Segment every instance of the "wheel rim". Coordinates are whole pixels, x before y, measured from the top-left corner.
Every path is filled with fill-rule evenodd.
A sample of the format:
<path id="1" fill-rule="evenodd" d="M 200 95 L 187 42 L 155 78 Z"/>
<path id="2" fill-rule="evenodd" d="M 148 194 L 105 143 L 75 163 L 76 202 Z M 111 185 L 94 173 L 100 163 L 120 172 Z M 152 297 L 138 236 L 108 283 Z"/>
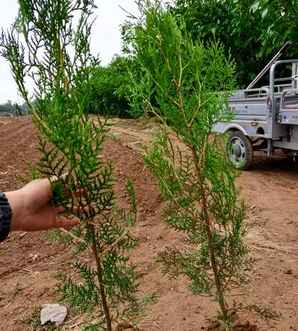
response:
<path id="1" fill-rule="evenodd" d="M 229 150 L 229 157 L 230 161 L 234 164 L 235 167 L 240 168 L 245 165 L 246 161 L 246 148 L 244 142 L 238 137 L 233 137 L 230 139 Z"/>

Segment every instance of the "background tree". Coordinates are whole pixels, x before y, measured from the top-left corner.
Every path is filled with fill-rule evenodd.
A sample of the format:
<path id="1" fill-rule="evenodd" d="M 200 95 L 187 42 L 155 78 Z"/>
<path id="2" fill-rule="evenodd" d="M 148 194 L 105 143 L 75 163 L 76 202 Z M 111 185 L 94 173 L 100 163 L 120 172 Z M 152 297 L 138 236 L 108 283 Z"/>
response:
<path id="1" fill-rule="evenodd" d="M 92 70 L 91 77 L 89 86 L 91 90 L 89 92 L 89 102 L 87 106 L 87 111 L 90 113 L 122 117 L 131 118 L 129 101 L 130 95 L 129 84 L 130 80 L 128 68 L 133 66 L 128 58 L 118 56 L 112 60 L 112 61 L 107 67 L 95 66 Z"/>
<path id="2" fill-rule="evenodd" d="M 107 116 L 114 116 L 122 118 L 135 118 L 144 115 L 141 99 L 137 104 L 138 95 L 131 88 L 131 80 L 133 79 L 138 80 L 142 75 L 142 70 L 137 64 L 133 57 L 122 56 L 118 56 L 113 59 L 111 63 L 105 67 L 103 66 L 97 65 L 91 68 L 91 75 L 89 85 L 87 108 L 87 113 L 96 114 Z"/>
<path id="3" fill-rule="evenodd" d="M 176 0 L 171 10 L 178 20 L 181 19 L 186 24 L 186 28 L 191 34 L 194 41 L 198 40 L 210 42 L 216 40 L 220 42 L 224 49 L 226 56 L 231 55 L 236 65 L 236 76 L 239 87 L 246 87 L 272 57 L 282 46 L 287 41 L 292 41 L 293 45 L 292 49 L 288 56 L 297 56 L 298 51 L 297 36 L 297 0 L 284 1 L 256 0 Z"/>
<path id="4" fill-rule="evenodd" d="M 19 116 L 26 115 L 28 112 L 27 108 L 25 104 L 20 105 L 16 103 L 13 104 L 11 101 L 9 101 L 3 104 L 0 104 L 0 115 L 3 114 L 7 114 L 15 116 Z"/>
<path id="5" fill-rule="evenodd" d="M 78 217 L 81 221 L 81 226 L 66 236 L 74 243 L 77 259 L 73 271 L 75 275 L 66 275 L 63 290 L 65 298 L 82 310 L 95 310 L 97 314 L 96 325 L 91 326 L 97 330 L 101 328 L 111 331 L 130 309 L 136 307 L 135 295 L 137 290 L 135 269 L 128 260 L 128 253 L 137 243 L 129 231 L 129 227 L 134 223 L 136 210 L 133 188 L 130 182 L 128 192 L 131 199 L 131 208 L 126 211 L 117 208 L 113 188 L 112 164 L 104 161 L 101 155 L 103 143 L 108 129 L 106 121 L 98 118 L 97 122 L 88 116 L 87 109 L 90 98 L 89 94 L 93 68 L 98 65 L 98 61 L 90 53 L 90 38 L 95 6 L 93 0 L 19 0 L 20 9 L 17 21 L 9 32 L 2 31 L 0 42 L 1 54 L 9 61 L 15 81 L 31 113 L 40 134 L 39 149 L 42 156 L 37 166 L 41 175 L 50 178 L 54 192 L 54 203 L 64 207 L 68 217 Z M 27 89 L 27 80 L 31 80 L 34 87 L 32 96 Z M 93 260 L 79 258 L 83 253 L 90 254 Z"/>
<path id="6" fill-rule="evenodd" d="M 289 52 L 289 56 L 298 57 L 298 38 L 297 33 L 298 25 L 297 21 L 298 15 L 298 2 L 295 0 L 275 0 L 271 1 L 267 0 L 255 0 L 253 4 L 250 8 L 251 15 L 261 16 L 264 28 L 261 33 L 260 40 L 262 44 L 264 55 L 271 55 L 287 41 L 291 41 L 293 45 Z"/>
<path id="7" fill-rule="evenodd" d="M 243 205 L 238 200 L 238 195 L 235 185 L 235 171 L 227 158 L 222 138 L 212 134 L 213 125 L 218 121 L 227 119 L 229 115 L 227 111 L 227 99 L 234 86 L 234 66 L 225 58 L 223 50 L 216 44 L 207 45 L 193 42 L 190 36 L 185 30 L 182 20 L 179 28 L 173 15 L 159 7 L 149 6 L 146 12 L 146 21 L 135 27 L 132 40 L 137 60 L 154 84 L 156 107 L 147 96 L 150 92 L 143 95 L 144 106 L 151 109 L 163 124 L 163 130 L 146 157 L 146 162 L 158 179 L 164 198 L 168 202 L 165 212 L 167 223 L 176 230 L 185 234 L 186 244 L 183 249 L 168 247 L 158 258 L 163 264 L 163 271 L 173 277 L 184 275 L 190 279 L 192 292 L 214 294 L 218 301 L 223 319 L 228 327 L 229 323 L 228 304 L 225 295 L 230 286 L 241 279 L 241 271 L 245 261 L 246 249 L 243 239 L 245 231 Z M 143 81 L 138 81 L 134 82 L 139 92 Z M 147 85 L 145 76 L 144 90 Z"/>

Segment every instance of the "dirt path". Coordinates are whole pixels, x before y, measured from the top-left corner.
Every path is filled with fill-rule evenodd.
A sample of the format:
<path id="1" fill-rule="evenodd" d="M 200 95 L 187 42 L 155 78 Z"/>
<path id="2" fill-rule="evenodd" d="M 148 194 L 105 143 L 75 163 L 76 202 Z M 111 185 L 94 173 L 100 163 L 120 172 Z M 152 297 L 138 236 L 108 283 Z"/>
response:
<path id="1" fill-rule="evenodd" d="M 238 180 L 238 186 L 248 206 L 248 240 L 254 261 L 253 268 L 249 270 L 250 282 L 234 292 L 231 301 L 242 302 L 245 309 L 240 313 L 242 318 L 258 325 L 258 330 L 298 330 L 298 208 L 297 167 L 279 160 L 267 162 L 259 160 L 252 171 L 243 173 Z M 179 240 L 176 234 L 171 231 L 160 221 L 163 204 L 156 183 L 150 174 L 144 167 L 140 154 L 143 145 L 148 145 L 156 128 L 155 123 L 135 121 L 116 120 L 112 132 L 113 137 L 106 146 L 106 157 L 112 159 L 116 164 L 116 174 L 119 179 L 116 190 L 121 197 L 126 174 L 135 181 L 140 215 L 136 231 L 140 239 L 140 247 L 134 254 L 134 260 L 144 276 L 141 287 L 142 291 L 157 294 L 157 302 L 149 308 L 147 316 L 140 323 L 141 330 L 158 331 L 191 331 L 200 330 L 206 323 L 206 318 L 216 314 L 216 306 L 209 297 L 192 296 L 187 289 L 185 280 L 169 281 L 163 277 L 154 261 L 154 257 L 166 246 L 178 244 Z M 58 302 L 58 297 L 55 291 L 57 271 L 68 272 L 72 254 L 66 246 L 48 243 L 42 234 L 17 234 L 11 236 L 8 241 L 0 245 L 0 310 L 1 330 L 12 331 L 31 330 L 32 315 L 36 306 L 46 303 Z M 25 176 L 28 167 L 26 163 L 29 159 L 34 163 L 38 156 L 35 150 L 36 142 L 31 120 L 27 118 L 17 119 L 0 119 L 0 189 L 5 191 L 22 185 L 20 176 Z M 65 330 L 78 323 L 77 319 L 72 317 L 66 322 Z M 71 329 L 80 330 L 78 326 Z"/>

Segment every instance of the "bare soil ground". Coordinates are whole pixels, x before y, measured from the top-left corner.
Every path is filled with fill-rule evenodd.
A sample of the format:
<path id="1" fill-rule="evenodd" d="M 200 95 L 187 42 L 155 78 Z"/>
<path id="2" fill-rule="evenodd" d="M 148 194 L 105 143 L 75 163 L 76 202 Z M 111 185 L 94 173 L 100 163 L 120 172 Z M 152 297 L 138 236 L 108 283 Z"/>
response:
<path id="1" fill-rule="evenodd" d="M 259 158 L 251 171 L 245 172 L 239 177 L 237 185 L 248 206 L 247 222 L 248 226 L 247 241 L 254 261 L 253 266 L 248 272 L 249 282 L 244 284 L 240 289 L 235 289 L 229 298 L 230 302 L 242 303 L 238 314 L 243 325 L 250 320 L 251 330 L 298 330 L 298 185 L 298 166 L 283 159 L 265 160 Z M 151 122 L 115 120 L 111 139 L 106 143 L 105 150 L 106 158 L 115 161 L 115 173 L 119 181 L 116 186 L 117 193 L 121 198 L 123 185 L 127 176 L 135 181 L 139 211 L 139 220 L 136 231 L 141 244 L 134 254 L 133 259 L 144 276 L 141 287 L 142 291 L 156 294 L 157 300 L 148 309 L 147 314 L 140 322 L 140 330 L 187 331 L 204 330 L 208 319 L 216 314 L 217 307 L 210 297 L 193 296 L 187 288 L 187 282 L 182 279 L 170 281 L 162 276 L 154 260 L 157 254 L 166 246 L 179 244 L 180 240 L 161 220 L 163 204 L 155 180 L 144 166 L 141 154 L 142 146 L 149 143 L 156 126 Z M 35 312 L 42 304 L 58 302 L 59 297 L 55 291 L 57 283 L 56 272 L 68 272 L 72 254 L 67 246 L 48 242 L 42 233 L 29 234 L 17 233 L 10 236 L 8 240 L 0 245 L 0 330 L 13 331 L 31 330 Z M 22 185 L 29 172 L 28 162 L 33 162 L 39 157 L 36 148 L 36 135 L 30 118 L 10 119 L 0 118 L 0 190 L 4 191 L 16 189 Z M 68 330 L 80 330 L 80 317 L 70 316 L 63 329 Z M 238 330 L 247 330 L 247 328 L 239 326 Z"/>

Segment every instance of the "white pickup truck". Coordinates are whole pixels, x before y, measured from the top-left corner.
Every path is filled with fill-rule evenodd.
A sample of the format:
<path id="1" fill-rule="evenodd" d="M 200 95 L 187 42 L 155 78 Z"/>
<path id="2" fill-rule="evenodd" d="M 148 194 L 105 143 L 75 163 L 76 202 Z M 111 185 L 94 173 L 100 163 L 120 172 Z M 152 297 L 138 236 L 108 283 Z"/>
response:
<path id="1" fill-rule="evenodd" d="M 215 125 L 214 131 L 220 133 L 229 133 L 228 145 L 228 149 L 229 158 L 237 169 L 248 169 L 251 165 L 253 161 L 253 155 L 255 150 L 263 150 L 269 158 L 277 149 L 282 149 L 286 154 L 295 156 L 298 151 L 298 59 L 290 60 L 277 60 L 289 45 L 287 42 L 256 78 L 246 89 L 237 91 L 230 97 L 229 104 L 229 108 L 233 115 L 232 120 L 228 122 L 220 122 Z M 268 85 L 255 88 L 256 84 L 269 72 L 269 80 Z M 286 71 L 291 74 L 285 75 Z"/>

